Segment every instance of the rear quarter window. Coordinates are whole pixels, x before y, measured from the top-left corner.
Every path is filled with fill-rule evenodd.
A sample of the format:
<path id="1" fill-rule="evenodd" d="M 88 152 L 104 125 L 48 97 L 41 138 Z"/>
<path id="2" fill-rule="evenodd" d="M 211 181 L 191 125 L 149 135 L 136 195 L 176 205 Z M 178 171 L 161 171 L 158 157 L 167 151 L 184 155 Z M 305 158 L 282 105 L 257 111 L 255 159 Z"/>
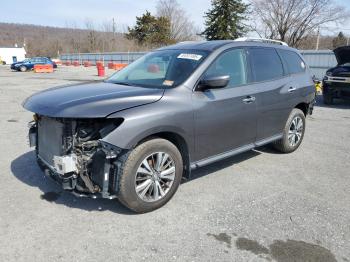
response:
<path id="1" fill-rule="evenodd" d="M 276 50 L 272 48 L 251 48 L 249 51 L 250 59 L 252 67 L 254 77 L 256 82 L 272 80 L 274 79 L 283 77 L 284 73 L 282 62 Z"/>
<path id="2" fill-rule="evenodd" d="M 287 67 L 288 73 L 291 74 L 296 74 L 300 73 L 305 72 L 306 67 L 305 63 L 298 54 L 292 51 L 286 50 L 279 50 L 279 52 Z"/>

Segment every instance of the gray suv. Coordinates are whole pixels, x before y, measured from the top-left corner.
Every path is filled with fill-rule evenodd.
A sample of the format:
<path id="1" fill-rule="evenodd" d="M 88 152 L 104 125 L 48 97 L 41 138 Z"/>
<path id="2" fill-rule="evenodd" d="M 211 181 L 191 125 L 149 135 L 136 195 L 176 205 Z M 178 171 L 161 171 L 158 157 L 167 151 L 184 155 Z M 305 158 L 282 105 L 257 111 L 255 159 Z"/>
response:
<path id="1" fill-rule="evenodd" d="M 37 161 L 46 174 L 60 183 L 64 189 L 78 195 L 113 199 L 118 198 L 120 202 L 136 212 L 147 212 L 159 208 L 169 201 L 176 191 L 183 177 L 191 178 L 191 170 L 266 144 L 272 144 L 279 152 L 290 153 L 297 149 L 301 143 L 305 132 L 305 116 L 312 113 L 315 96 L 315 88 L 307 66 L 297 50 L 281 45 L 249 41 L 211 41 L 182 43 L 152 51 L 103 82 L 60 87 L 46 90 L 33 95 L 24 101 L 23 106 L 34 113 L 34 120 L 29 131 L 30 144 L 36 148 Z"/>

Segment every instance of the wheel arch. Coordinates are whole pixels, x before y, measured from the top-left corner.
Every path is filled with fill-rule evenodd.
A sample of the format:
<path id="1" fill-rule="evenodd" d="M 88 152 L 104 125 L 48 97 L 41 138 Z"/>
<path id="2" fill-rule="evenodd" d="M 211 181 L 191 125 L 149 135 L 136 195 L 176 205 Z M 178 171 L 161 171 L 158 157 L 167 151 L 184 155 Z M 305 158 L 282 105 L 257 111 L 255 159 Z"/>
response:
<path id="1" fill-rule="evenodd" d="M 300 103 L 293 108 L 295 108 L 299 109 L 303 112 L 305 116 L 308 114 L 309 108 L 310 105 L 307 103 L 303 102 L 301 103 Z"/>
<path id="2" fill-rule="evenodd" d="M 190 154 L 188 145 L 185 139 L 179 134 L 175 132 L 171 131 L 161 131 L 163 132 L 159 132 L 151 134 L 145 137 L 139 141 L 136 145 L 136 146 L 148 140 L 155 138 L 161 138 L 169 141 L 175 145 L 179 151 L 182 157 L 184 166 L 183 175 L 185 177 L 189 179 L 191 174 L 190 163 Z"/>

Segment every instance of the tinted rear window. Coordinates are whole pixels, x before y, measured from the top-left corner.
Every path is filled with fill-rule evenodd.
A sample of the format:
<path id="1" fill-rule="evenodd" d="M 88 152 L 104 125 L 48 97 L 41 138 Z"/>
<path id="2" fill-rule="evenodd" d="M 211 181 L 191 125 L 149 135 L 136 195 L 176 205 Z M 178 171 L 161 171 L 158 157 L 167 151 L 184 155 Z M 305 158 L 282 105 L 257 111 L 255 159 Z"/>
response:
<path id="1" fill-rule="evenodd" d="M 292 51 L 284 50 L 279 50 L 280 53 L 287 67 L 289 73 L 292 74 L 300 73 L 305 71 L 305 64 L 298 54 Z"/>
<path id="2" fill-rule="evenodd" d="M 249 52 L 251 57 L 252 67 L 255 77 L 255 81 L 266 81 L 282 77 L 284 72 L 283 73 L 283 68 L 281 60 L 277 53 L 275 49 L 271 48 L 252 48 Z"/>

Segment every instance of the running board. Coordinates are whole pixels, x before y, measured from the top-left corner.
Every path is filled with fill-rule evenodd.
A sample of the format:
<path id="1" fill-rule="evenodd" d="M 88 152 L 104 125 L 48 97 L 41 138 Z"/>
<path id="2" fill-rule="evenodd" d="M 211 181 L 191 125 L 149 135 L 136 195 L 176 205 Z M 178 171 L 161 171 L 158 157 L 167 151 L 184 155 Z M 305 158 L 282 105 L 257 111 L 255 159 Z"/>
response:
<path id="1" fill-rule="evenodd" d="M 222 160 L 233 156 L 253 149 L 270 143 L 277 140 L 281 139 L 283 136 L 283 134 L 279 134 L 268 138 L 257 141 L 257 142 L 246 145 L 233 150 L 228 151 L 202 160 L 200 160 L 191 164 L 191 169 L 195 169 Z"/>

